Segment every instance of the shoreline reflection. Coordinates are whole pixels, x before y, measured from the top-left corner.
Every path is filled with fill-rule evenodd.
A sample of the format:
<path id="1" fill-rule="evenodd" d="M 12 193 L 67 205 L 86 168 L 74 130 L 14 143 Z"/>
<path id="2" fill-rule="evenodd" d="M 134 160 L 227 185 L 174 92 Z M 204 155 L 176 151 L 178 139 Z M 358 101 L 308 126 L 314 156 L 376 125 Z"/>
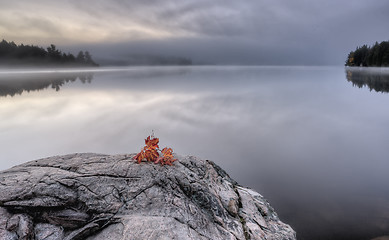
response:
<path id="1" fill-rule="evenodd" d="M 21 95 L 26 92 L 35 91 L 46 89 L 50 87 L 58 92 L 65 84 L 75 82 L 78 80 L 83 84 L 87 83 L 91 83 L 93 79 L 93 72 L 73 72 L 71 73 L 60 73 L 32 74 L 28 75 L 24 74 L 0 75 L 0 97 L 5 97 L 9 96 L 13 97 L 17 95 Z"/>
<path id="2" fill-rule="evenodd" d="M 362 69 L 358 68 L 356 69 L 346 69 L 346 75 L 347 81 L 352 82 L 353 87 L 364 88 L 364 87 L 369 88 L 370 91 L 372 91 L 384 93 L 388 93 L 389 91 L 389 72 L 381 71 L 372 71 L 368 69 Z"/>

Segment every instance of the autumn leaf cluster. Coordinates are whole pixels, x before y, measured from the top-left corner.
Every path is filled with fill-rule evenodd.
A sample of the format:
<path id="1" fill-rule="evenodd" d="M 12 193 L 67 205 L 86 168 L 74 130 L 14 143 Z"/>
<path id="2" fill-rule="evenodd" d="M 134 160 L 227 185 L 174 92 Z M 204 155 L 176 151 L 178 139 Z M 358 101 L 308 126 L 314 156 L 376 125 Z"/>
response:
<path id="1" fill-rule="evenodd" d="M 139 163 L 143 160 L 149 161 L 153 162 L 157 164 L 159 163 L 162 165 L 172 165 L 174 161 L 178 160 L 173 158 L 173 150 L 170 148 L 165 147 L 161 151 L 158 146 L 159 142 L 159 138 L 148 136 L 145 140 L 145 146 L 143 148 L 134 158 Z"/>

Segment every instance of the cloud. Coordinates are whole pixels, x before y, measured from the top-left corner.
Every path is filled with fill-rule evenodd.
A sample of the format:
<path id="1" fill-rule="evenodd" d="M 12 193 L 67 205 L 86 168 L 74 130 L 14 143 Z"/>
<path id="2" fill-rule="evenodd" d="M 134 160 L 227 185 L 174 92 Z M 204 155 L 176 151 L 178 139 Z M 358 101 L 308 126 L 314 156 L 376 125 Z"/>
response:
<path id="1" fill-rule="evenodd" d="M 289 0 L 262 1 L 202 0 L 168 0 L 164 1 L 150 0 L 138 0 L 128 1 L 118 0 L 50 1 L 46 0 L 22 1 L 4 1 L 0 10 L 0 30 L 3 37 L 25 43 L 74 45 L 87 44 L 100 45 L 98 52 L 103 52 L 105 47 L 111 46 L 114 52 L 115 45 L 128 46 L 127 54 L 138 46 L 147 50 L 158 49 L 155 53 L 164 52 L 163 48 L 174 49 L 172 54 L 189 52 L 188 57 L 195 57 L 200 61 L 208 62 L 231 63 L 240 61 L 244 64 L 262 64 L 264 59 L 268 59 L 267 64 L 282 62 L 302 64 L 343 64 L 343 56 L 358 45 L 372 43 L 389 39 L 389 34 L 384 23 L 389 22 L 389 4 L 383 1 L 356 2 L 328 0 L 327 1 Z"/>

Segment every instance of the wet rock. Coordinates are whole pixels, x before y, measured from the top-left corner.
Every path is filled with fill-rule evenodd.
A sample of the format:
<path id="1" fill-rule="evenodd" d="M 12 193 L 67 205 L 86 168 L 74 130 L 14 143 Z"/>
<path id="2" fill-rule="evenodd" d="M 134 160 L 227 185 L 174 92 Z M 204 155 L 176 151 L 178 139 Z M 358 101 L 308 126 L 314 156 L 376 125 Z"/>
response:
<path id="1" fill-rule="evenodd" d="M 280 239 L 291 240 L 296 239 L 295 233 L 290 226 L 281 222 L 267 201 L 259 193 L 240 186 L 223 170 L 213 162 L 201 160 L 194 157 L 181 157 L 171 166 L 162 166 L 151 163 L 136 164 L 131 155 L 71 154 L 73 155 L 57 156 L 29 162 L 0 172 L 0 239 L 10 240 L 16 239 L 59 240 L 88 239 L 177 239 Z"/>

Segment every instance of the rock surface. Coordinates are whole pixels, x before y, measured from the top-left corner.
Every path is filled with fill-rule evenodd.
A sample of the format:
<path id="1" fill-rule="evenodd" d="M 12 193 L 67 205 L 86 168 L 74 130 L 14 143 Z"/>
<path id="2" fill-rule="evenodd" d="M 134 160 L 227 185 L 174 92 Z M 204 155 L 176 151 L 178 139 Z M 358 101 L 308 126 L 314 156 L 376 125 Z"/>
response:
<path id="1" fill-rule="evenodd" d="M 135 155 L 101 155 L 88 153 L 52 157 L 29 162 L 0 172 L 0 240 L 25 239 L 53 240 L 90 239 L 104 240 L 163 239 L 210 239 L 214 240 L 243 239 L 283 239 L 288 240 L 297 239 L 292 227 L 281 222 L 267 201 L 259 194 L 249 189 L 240 186 L 213 162 L 201 160 L 194 157 L 179 157 L 173 166 L 163 166 L 150 163 L 138 164 L 131 158 Z"/>

